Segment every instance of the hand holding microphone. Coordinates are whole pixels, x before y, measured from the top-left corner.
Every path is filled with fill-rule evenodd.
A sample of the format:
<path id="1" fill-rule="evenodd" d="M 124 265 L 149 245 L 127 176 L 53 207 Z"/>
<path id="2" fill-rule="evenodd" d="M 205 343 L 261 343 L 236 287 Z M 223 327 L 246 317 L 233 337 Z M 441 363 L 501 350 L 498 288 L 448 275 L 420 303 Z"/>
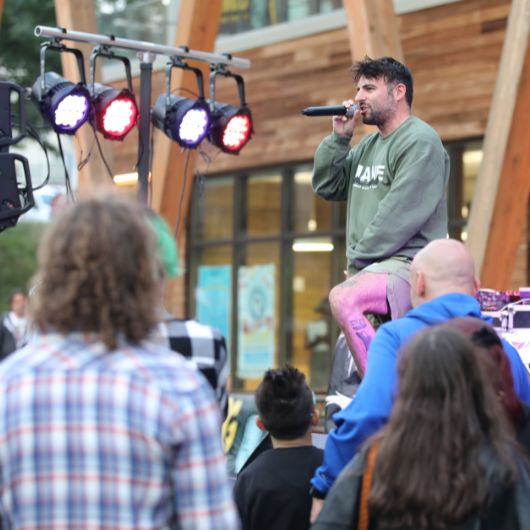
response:
<path id="1" fill-rule="evenodd" d="M 342 105 L 334 106 L 308 107 L 302 110 L 302 114 L 309 116 L 333 116 L 333 128 L 336 134 L 342 136 L 352 138 L 356 119 L 356 113 L 360 112 L 360 107 L 351 100 L 346 100 Z"/>

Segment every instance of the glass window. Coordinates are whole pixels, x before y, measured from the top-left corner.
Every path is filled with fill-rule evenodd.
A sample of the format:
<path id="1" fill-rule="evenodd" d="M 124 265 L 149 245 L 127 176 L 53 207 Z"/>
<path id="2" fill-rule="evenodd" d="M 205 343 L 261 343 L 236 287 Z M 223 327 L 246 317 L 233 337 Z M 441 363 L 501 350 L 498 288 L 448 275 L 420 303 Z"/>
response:
<path id="1" fill-rule="evenodd" d="M 245 390 L 254 390 L 267 369 L 279 365 L 280 317 L 280 276 L 281 272 L 280 261 L 280 249 L 279 242 L 273 243 L 253 243 L 246 245 L 242 253 L 242 263 L 238 270 L 238 282 L 237 286 L 238 296 L 237 325 L 238 342 L 237 347 L 236 374 Z"/>
<path id="2" fill-rule="evenodd" d="M 311 184 L 312 168 L 305 168 L 307 169 L 297 171 L 294 176 L 294 231 L 298 233 L 327 231 L 331 229 L 332 223 L 332 202 L 323 200 L 314 193 Z"/>
<path id="3" fill-rule="evenodd" d="M 280 232 L 281 220 L 281 196 L 282 178 L 280 174 L 273 172 L 266 174 L 254 175 L 247 179 L 247 194 L 246 215 L 243 223 L 246 224 L 246 231 L 248 235 L 258 235 L 277 234 Z"/>
<path id="4" fill-rule="evenodd" d="M 293 244 L 294 256 L 293 261 L 294 265 L 293 283 L 293 308 L 292 363 L 305 373 L 307 380 L 314 390 L 325 392 L 328 384 L 333 350 L 332 345 L 332 319 L 329 306 L 328 295 L 332 265 L 332 254 L 334 247 L 331 238 L 317 239 L 300 240 L 305 246 Z"/>
<path id="5" fill-rule="evenodd" d="M 450 237 L 465 241 L 467 236 L 466 227 L 474 191 L 476 180 L 482 159 L 482 139 L 447 143 L 446 148 L 451 160 L 451 172 L 448 185 L 448 199 L 449 233 Z"/>
<path id="6" fill-rule="evenodd" d="M 247 0 L 223 0 L 220 30 L 220 34 L 227 35 L 260 28 L 280 23 L 291 22 L 342 8 L 342 0 L 274 0 L 254 2 Z"/>
<path id="7" fill-rule="evenodd" d="M 212 176 L 194 182 L 189 243 L 190 308 L 195 308 L 198 316 L 214 311 L 214 318 L 221 322 L 228 311 L 231 357 L 232 391 L 253 391 L 268 368 L 291 363 L 306 373 L 308 380 L 317 390 L 324 391 L 327 385 L 332 355 L 332 347 L 339 332 L 333 322 L 326 328 L 326 301 L 331 286 L 343 280 L 344 260 L 344 207 L 341 203 L 324 201 L 315 196 L 310 185 L 310 165 L 287 167 L 232 176 Z M 213 300 L 206 300 L 209 292 Z"/>
<path id="8" fill-rule="evenodd" d="M 230 351 L 232 344 L 231 316 L 232 308 L 232 259 L 233 253 L 231 245 L 214 245 L 198 248 L 192 255 L 190 274 L 190 279 L 194 289 L 190 302 L 190 314 L 200 322 L 218 329 L 226 338 L 227 346 Z"/>
<path id="9" fill-rule="evenodd" d="M 229 177 L 228 178 L 208 179 L 208 184 L 196 190 L 195 199 L 198 205 L 195 215 L 194 232 L 194 237 L 200 240 L 206 240 L 231 239 L 233 235 L 233 179 Z"/>

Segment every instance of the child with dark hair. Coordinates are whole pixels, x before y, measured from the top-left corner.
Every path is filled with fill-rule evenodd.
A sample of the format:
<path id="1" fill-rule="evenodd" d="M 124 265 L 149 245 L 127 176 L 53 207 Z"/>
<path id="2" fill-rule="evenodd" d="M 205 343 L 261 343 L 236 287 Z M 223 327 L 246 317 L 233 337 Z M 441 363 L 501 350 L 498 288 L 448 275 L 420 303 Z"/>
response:
<path id="1" fill-rule="evenodd" d="M 268 431 L 271 437 L 273 448 L 266 451 L 244 469 L 237 478 L 234 490 L 235 499 L 241 517 L 243 530 L 278 529 L 305 530 L 309 528 L 309 519 L 311 503 L 309 492 L 309 481 L 315 470 L 321 464 L 323 452 L 312 445 L 311 428 L 318 423 L 318 413 L 315 407 L 314 395 L 306 382 L 304 374 L 292 367 L 288 366 L 282 369 L 267 370 L 255 394 L 255 401 L 258 412 L 256 423 L 260 429 Z"/>

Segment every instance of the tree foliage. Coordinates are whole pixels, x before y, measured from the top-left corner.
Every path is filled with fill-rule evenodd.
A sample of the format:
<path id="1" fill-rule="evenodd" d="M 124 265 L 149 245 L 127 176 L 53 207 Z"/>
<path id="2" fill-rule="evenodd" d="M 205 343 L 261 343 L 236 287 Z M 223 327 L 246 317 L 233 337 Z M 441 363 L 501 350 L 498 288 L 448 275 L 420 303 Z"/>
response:
<path id="1" fill-rule="evenodd" d="M 46 225 L 38 223 L 19 222 L 15 227 L 6 230 L 0 233 L 0 312 L 6 310 L 9 293 L 13 290 L 18 288 L 27 291 L 29 287 L 31 277 L 35 274 L 37 267 L 37 258 L 36 256 L 38 244 Z"/>
<path id="2" fill-rule="evenodd" d="M 34 29 L 36 25 L 56 26 L 56 20 L 54 4 L 54 0 L 6 0 L 4 4 L 3 14 L 0 24 L 0 68 L 0 79 L 8 80 L 19 84 L 25 87 L 33 84 L 40 71 L 39 60 L 40 45 L 44 40 L 34 36 Z M 46 57 L 46 68 L 61 73 L 60 59 L 58 54 L 48 53 Z"/>

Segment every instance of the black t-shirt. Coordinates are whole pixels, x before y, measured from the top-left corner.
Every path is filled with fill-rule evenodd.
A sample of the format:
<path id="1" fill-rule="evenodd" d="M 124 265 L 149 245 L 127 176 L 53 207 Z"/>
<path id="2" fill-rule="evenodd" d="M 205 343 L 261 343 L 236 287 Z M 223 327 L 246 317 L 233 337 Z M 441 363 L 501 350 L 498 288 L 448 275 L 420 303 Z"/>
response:
<path id="1" fill-rule="evenodd" d="M 312 446 L 270 449 L 264 452 L 238 475 L 234 489 L 234 496 L 241 517 L 243 530 L 307 530 L 310 525 L 309 521 L 312 498 L 309 493 L 310 481 L 316 469 L 322 462 L 323 451 Z"/>

